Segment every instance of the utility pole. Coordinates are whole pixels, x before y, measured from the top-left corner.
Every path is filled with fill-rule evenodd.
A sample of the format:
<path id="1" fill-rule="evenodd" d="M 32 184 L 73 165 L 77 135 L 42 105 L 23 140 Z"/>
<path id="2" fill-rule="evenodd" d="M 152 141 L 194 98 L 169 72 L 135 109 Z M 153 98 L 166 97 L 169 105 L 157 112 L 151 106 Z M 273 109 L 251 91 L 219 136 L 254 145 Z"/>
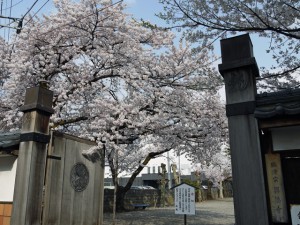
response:
<path id="1" fill-rule="evenodd" d="M 10 24 L 8 25 L 4 25 L 0 24 L 0 27 L 4 27 L 9 28 L 16 29 L 17 34 L 19 34 L 21 31 L 23 24 L 23 18 L 21 18 L 9 17 L 0 15 L 0 18 L 5 19 L 11 20 L 14 22 L 12 23 L 17 23 L 17 26 L 10 26 Z"/>
<path id="2" fill-rule="evenodd" d="M 178 152 L 178 179 L 179 185 L 181 182 L 181 167 L 180 156 L 180 152 Z"/>
<path id="3" fill-rule="evenodd" d="M 168 188 L 171 189 L 172 185 L 171 170 L 170 164 L 170 160 L 169 151 L 167 153 L 167 159 L 168 173 Z"/>

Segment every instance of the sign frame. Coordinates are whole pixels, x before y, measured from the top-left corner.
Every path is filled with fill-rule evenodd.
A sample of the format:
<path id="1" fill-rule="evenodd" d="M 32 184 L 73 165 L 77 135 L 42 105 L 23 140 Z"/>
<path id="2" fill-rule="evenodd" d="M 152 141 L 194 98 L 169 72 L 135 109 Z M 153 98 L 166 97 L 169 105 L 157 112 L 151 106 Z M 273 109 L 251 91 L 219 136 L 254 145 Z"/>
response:
<path id="1" fill-rule="evenodd" d="M 185 183 L 181 183 L 181 184 L 174 187 L 171 189 L 176 189 L 174 190 L 175 208 L 175 214 L 188 215 L 195 215 L 196 208 L 195 205 L 195 187 Z"/>

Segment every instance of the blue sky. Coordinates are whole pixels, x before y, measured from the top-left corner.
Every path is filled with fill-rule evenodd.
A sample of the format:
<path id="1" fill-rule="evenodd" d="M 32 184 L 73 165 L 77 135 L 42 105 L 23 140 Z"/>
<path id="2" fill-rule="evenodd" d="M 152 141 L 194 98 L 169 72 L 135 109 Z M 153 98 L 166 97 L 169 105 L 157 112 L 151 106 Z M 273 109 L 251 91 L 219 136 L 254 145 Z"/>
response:
<path id="1" fill-rule="evenodd" d="M 142 18 L 151 22 L 162 26 L 165 25 L 164 21 L 163 21 L 154 15 L 159 13 L 163 11 L 163 7 L 162 6 L 159 2 L 158 0 L 125 0 L 125 1 L 128 5 L 127 13 L 128 12 L 132 14 L 132 15 L 138 19 Z M 263 45 L 268 45 L 268 44 L 267 40 L 258 37 L 250 34 L 253 45 L 254 51 L 254 55 L 256 58 L 259 67 L 264 66 L 266 67 L 271 66 L 272 59 L 271 61 L 272 56 L 271 55 L 266 53 L 265 50 L 265 46 Z M 220 43 L 218 40 L 215 44 L 215 49 L 214 53 L 218 56 L 220 56 Z M 222 62 L 217 62 L 220 63 Z"/>
<path id="2" fill-rule="evenodd" d="M 151 21 L 152 23 L 163 24 L 163 21 L 155 16 L 155 14 L 156 14 L 163 10 L 163 8 L 161 4 L 159 4 L 158 0 L 125 0 L 125 2 L 128 6 L 128 7 L 127 11 L 137 18 L 138 19 L 143 18 L 143 19 Z"/>
<path id="3" fill-rule="evenodd" d="M 2 15 L 20 18 L 32 7 L 35 2 L 37 2 L 29 12 L 33 15 L 40 10 L 39 14 L 40 13 L 49 14 L 53 9 L 52 0 L 35 0 L 0 0 L 0 4 L 2 1 Z M 131 14 L 137 19 L 141 19 L 142 18 L 156 24 L 163 26 L 165 23 L 154 15 L 158 13 L 163 10 L 162 4 L 159 4 L 158 0 L 123 0 L 129 6 L 125 11 Z M 252 36 L 252 40 L 254 47 L 254 55 L 256 56 L 257 60 L 259 66 L 268 66 L 271 62 L 271 55 L 265 53 L 265 48 L 262 46 L 268 44 L 265 40 Z M 7 40 L 15 30 L 11 29 L 5 29 L 1 28 L 0 31 L 0 35 Z M 215 53 L 216 55 L 220 55 L 220 49 L 219 51 L 220 42 L 216 42 L 215 47 L 216 48 Z M 0 24 L 7 24 L 8 20 L 4 19 L 0 19 Z M 114 0 L 115 2 L 119 0 Z M 14 7 L 9 7 L 12 5 Z"/>
<path id="4" fill-rule="evenodd" d="M 36 3 L 36 0 L 0 0 L 0 5 L 2 2 L 2 15 L 11 17 L 20 18 L 24 15 L 30 10 L 30 14 L 33 15 L 37 12 L 47 14 L 51 13 L 53 11 L 53 7 L 52 0 L 38 0 Z M 128 5 L 127 12 L 133 15 L 138 19 L 142 18 L 150 21 L 154 23 L 162 24 L 161 20 L 154 16 L 154 14 L 162 10 L 162 6 L 158 2 L 158 0 L 123 0 Z M 0 18 L 0 24 L 5 26 L 9 22 L 7 19 Z M 2 38 L 3 36 L 3 30 L 5 30 L 6 34 L 6 39 L 8 35 L 8 29 L 1 29 L 2 31 Z M 10 33 L 14 32 L 11 28 Z M 115 2 L 119 0 L 114 0 Z"/>
<path id="5" fill-rule="evenodd" d="M 53 8 L 52 0 L 38 0 L 36 3 L 36 0 L 0 0 L 0 5 L 2 1 L 2 15 L 7 16 L 11 15 L 12 17 L 21 18 L 33 5 L 33 8 L 30 11 L 31 14 L 35 14 L 40 8 L 42 8 L 40 12 L 47 14 L 51 12 Z M 162 8 L 161 4 L 158 3 L 158 0 L 123 0 L 128 6 L 127 12 L 131 13 L 137 17 L 137 18 L 141 18 L 148 19 L 154 22 L 161 23 L 161 21 L 153 15 L 163 9 Z M 1 22 L 4 22 L 3 18 Z M 119 0 L 114 0 L 115 2 Z"/>

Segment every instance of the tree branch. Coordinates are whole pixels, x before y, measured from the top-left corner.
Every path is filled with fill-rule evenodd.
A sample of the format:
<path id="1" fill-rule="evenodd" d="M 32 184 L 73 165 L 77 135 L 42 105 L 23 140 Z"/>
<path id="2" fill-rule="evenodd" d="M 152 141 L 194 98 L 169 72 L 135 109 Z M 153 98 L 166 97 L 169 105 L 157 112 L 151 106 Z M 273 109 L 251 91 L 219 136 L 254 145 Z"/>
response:
<path id="1" fill-rule="evenodd" d="M 142 163 L 139 166 L 132 174 L 125 187 L 124 186 L 124 190 L 125 192 L 129 190 L 133 183 L 135 179 L 144 168 L 150 161 L 152 159 L 159 155 L 160 155 L 171 150 L 173 148 L 168 148 L 158 152 L 153 152 L 149 153 Z"/>

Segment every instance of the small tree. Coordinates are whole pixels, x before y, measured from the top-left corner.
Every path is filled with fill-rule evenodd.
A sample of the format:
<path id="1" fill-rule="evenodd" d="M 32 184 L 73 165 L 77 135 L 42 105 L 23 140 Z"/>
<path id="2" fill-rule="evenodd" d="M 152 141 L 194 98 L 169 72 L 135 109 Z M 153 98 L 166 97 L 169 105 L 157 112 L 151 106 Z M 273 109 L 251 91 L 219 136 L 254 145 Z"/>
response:
<path id="1" fill-rule="evenodd" d="M 197 165 L 195 169 L 204 173 L 206 178 L 208 181 L 209 187 L 212 184 L 218 187 L 219 191 L 219 197 L 223 199 L 223 181 L 228 178 L 231 177 L 231 165 L 230 156 L 223 150 L 213 156 L 210 161 L 205 161 L 200 164 Z"/>
<path id="2" fill-rule="evenodd" d="M 3 86 L 7 80 L 9 76 L 8 67 L 10 51 L 9 53 L 9 47 L 8 43 L 4 42 L 6 41 L 0 37 L 0 60 L 1 58 L 0 65 L 0 98 L 1 96 L 0 105 L 0 121 L 1 121 L 4 120 L 5 116 L 4 116 L 6 111 L 10 110 L 10 108 L 8 108 L 2 99 L 5 93 L 3 89 Z M 6 130 L 6 127 L 0 122 L 0 130 Z"/>

